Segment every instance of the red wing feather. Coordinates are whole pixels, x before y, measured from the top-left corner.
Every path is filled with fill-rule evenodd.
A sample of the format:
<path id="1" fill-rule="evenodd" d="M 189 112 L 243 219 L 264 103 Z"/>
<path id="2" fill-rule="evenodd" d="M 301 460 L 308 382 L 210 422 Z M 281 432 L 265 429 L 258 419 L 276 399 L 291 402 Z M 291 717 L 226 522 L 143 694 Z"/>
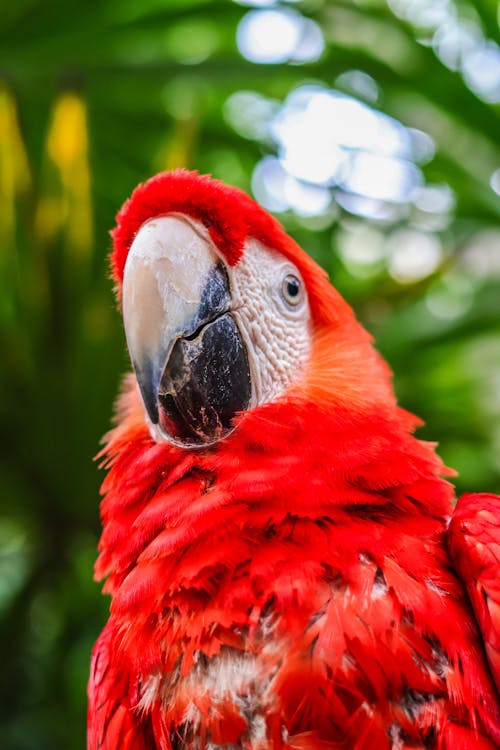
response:
<path id="1" fill-rule="evenodd" d="M 465 585 L 473 607 L 484 644 L 490 668 L 498 690 L 500 690 L 500 496 L 484 493 L 463 495 L 459 500 L 449 527 L 449 547 L 455 566 Z"/>
<path id="2" fill-rule="evenodd" d="M 113 630 L 108 624 L 99 638 L 93 650 L 88 690 L 88 721 L 87 750 L 157 750 L 149 725 L 130 709 L 133 699 L 128 681 L 128 672 L 117 668 L 116 663 L 112 658 L 112 644 Z"/>

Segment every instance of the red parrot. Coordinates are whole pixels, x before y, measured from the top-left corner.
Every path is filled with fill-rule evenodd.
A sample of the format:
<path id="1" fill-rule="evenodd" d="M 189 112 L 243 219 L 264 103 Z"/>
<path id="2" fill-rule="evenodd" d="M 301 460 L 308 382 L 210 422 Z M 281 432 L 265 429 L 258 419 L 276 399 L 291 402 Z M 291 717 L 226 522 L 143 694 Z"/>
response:
<path id="1" fill-rule="evenodd" d="M 420 420 L 397 405 L 388 366 L 373 348 L 371 339 L 324 273 L 286 233 L 280 224 L 242 191 L 193 172 L 178 170 L 158 175 L 137 188 L 118 214 L 111 259 L 134 373 L 126 379 L 115 422 L 101 455 L 108 472 L 102 488 L 102 534 L 95 574 L 111 597 L 110 618 L 94 649 L 89 686 L 88 750 L 334 750 L 390 749 L 489 750 L 500 746 L 500 498 L 492 495 L 464 495 L 454 511 L 454 489 L 444 477 L 451 475 L 431 445 L 412 436 Z"/>

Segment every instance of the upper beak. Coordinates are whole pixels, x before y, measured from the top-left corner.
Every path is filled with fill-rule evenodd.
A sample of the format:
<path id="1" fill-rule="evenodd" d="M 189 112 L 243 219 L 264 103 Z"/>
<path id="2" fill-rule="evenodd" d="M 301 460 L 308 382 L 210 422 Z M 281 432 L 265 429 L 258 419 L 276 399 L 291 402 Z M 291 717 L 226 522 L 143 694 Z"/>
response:
<path id="1" fill-rule="evenodd" d="M 251 390 L 247 353 L 238 329 L 230 313 L 231 300 L 228 275 L 225 266 L 208 239 L 185 217 L 173 214 L 150 220 L 140 228 L 129 251 L 124 272 L 122 303 L 127 343 L 143 400 L 150 420 L 166 438 L 179 445 L 206 445 L 219 439 L 229 431 L 231 419 L 236 412 L 247 407 L 250 400 Z"/>

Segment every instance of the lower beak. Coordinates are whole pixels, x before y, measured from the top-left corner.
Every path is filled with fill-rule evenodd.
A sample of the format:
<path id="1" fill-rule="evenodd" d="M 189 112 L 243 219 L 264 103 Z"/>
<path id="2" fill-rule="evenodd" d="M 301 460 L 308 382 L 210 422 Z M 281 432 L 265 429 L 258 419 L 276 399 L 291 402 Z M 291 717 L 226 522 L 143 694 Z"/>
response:
<path id="1" fill-rule="evenodd" d="M 125 268 L 123 286 L 123 314 L 127 343 L 143 400 L 150 421 L 165 439 L 183 447 L 203 447 L 218 441 L 233 429 L 232 421 L 235 415 L 249 406 L 251 395 L 251 381 L 247 352 L 239 330 L 230 311 L 230 289 L 226 268 L 207 238 L 187 219 L 179 215 L 168 215 L 151 220 L 141 227 L 130 249 Z"/>

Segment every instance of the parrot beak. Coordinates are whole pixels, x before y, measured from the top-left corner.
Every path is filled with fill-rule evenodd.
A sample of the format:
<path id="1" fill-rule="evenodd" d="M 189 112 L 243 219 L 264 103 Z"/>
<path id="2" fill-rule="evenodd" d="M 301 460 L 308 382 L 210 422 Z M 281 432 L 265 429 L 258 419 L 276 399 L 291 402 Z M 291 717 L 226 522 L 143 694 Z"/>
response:
<path id="1" fill-rule="evenodd" d="M 122 306 L 127 343 L 141 394 L 155 437 L 160 437 L 182 447 L 203 447 L 218 441 L 233 429 L 232 420 L 236 413 L 247 408 L 251 398 L 251 377 L 246 347 L 230 310 L 231 300 L 228 274 L 207 233 L 182 215 L 172 214 L 150 220 L 140 228 L 129 251 L 124 272 Z"/>

